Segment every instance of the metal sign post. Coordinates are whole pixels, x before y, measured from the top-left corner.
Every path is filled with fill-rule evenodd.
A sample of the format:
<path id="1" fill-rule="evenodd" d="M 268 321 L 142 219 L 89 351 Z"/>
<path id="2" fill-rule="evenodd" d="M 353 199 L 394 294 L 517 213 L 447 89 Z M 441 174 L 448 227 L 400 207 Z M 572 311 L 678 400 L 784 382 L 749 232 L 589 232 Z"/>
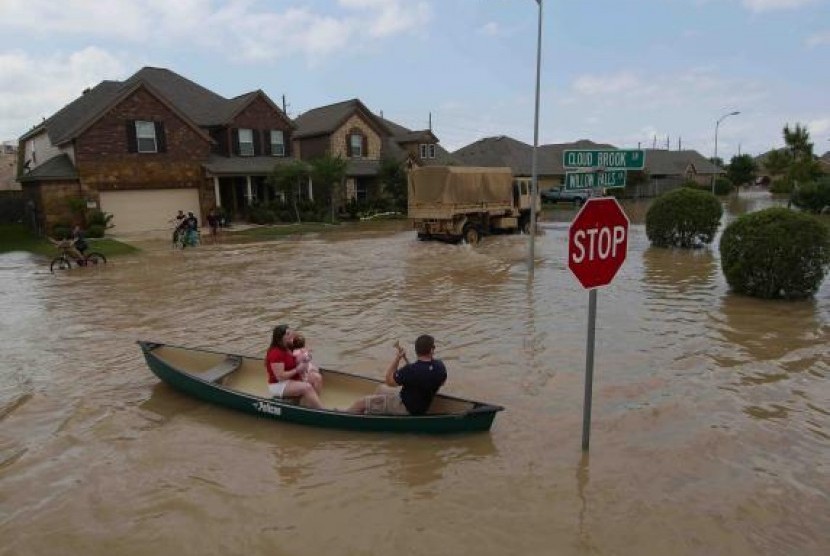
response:
<path id="1" fill-rule="evenodd" d="M 569 229 L 568 256 L 568 267 L 583 287 L 589 290 L 588 324 L 586 346 L 586 370 L 584 400 L 582 446 L 583 451 L 589 450 L 592 400 L 597 302 L 597 288 L 607 285 L 611 282 L 627 256 L 628 235 L 629 221 L 616 199 L 611 197 L 589 199 L 576 216 Z"/>
<path id="2" fill-rule="evenodd" d="M 592 390 L 594 363 L 596 310 L 597 302 L 597 290 L 592 288 L 589 292 L 588 325 L 587 330 L 586 353 L 586 369 L 583 414 L 582 451 L 589 451 L 591 414 L 592 404 Z"/>

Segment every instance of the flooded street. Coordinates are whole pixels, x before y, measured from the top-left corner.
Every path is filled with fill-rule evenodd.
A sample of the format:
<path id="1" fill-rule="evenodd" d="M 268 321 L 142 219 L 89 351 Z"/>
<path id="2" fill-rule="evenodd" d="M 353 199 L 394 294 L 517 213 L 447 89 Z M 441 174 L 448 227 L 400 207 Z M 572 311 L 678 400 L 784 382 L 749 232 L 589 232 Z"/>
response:
<path id="1" fill-rule="evenodd" d="M 599 290 L 590 458 L 580 452 L 588 296 L 566 267 L 568 221 L 576 212 L 562 209 L 541 224 L 534 278 L 527 275 L 528 236 L 492 236 L 476 247 L 417 241 L 406 220 L 347 227 L 344 231 L 259 243 L 206 245 L 195 250 L 171 251 L 165 241 L 146 240 L 139 255 L 114 259 L 101 272 L 81 268 L 55 277 L 43 259 L 18 252 L 0 256 L 0 555 L 291 554 L 452 554 L 820 555 L 830 551 L 830 278 L 812 301 L 766 302 L 728 293 L 716 246 L 694 252 L 650 248 L 643 223 L 645 204 L 624 205 L 632 221 L 627 260 L 611 286 Z M 440 437 L 331 431 L 269 421 L 198 402 L 162 385 L 147 367 L 135 341 L 141 339 L 263 356 L 273 325 L 284 322 L 305 333 L 318 364 L 380 378 L 398 339 L 410 346 L 417 334 L 431 332 L 449 371 L 446 393 L 505 405 L 490 433 Z M 726 203 L 727 218 L 771 203 L 766 193 L 752 192 Z"/>

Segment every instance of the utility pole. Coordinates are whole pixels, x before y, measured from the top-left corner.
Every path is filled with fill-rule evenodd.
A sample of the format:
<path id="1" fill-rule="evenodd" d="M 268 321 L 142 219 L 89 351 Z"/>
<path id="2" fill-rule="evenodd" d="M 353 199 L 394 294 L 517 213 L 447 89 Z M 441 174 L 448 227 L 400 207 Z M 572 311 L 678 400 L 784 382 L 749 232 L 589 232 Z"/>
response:
<path id="1" fill-rule="evenodd" d="M 529 229 L 529 252 L 528 261 L 529 273 L 532 277 L 535 269 L 535 239 L 537 224 L 536 204 L 539 193 L 538 190 L 538 170 L 537 166 L 538 150 L 540 90 L 541 57 L 543 6 L 542 0 L 536 0 L 538 7 L 538 23 L 536 69 L 535 100 L 534 129 L 534 141 L 532 157 L 531 207 Z"/>

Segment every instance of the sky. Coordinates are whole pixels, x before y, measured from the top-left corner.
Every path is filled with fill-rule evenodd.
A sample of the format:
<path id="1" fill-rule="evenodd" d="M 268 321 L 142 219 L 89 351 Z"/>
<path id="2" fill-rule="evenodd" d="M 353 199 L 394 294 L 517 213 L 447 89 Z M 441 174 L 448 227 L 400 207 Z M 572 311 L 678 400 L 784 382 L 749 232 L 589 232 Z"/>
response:
<path id="1" fill-rule="evenodd" d="M 165 67 L 227 98 L 260 89 L 293 117 L 313 108 L 357 97 L 372 111 L 413 130 L 431 127 L 443 146 L 451 152 L 484 137 L 506 135 L 533 145 L 539 5 L 533 0 L 151 0 L 0 0 L 0 141 L 13 140 L 102 80 L 124 80 L 144 66 Z M 627 148 L 694 149 L 708 157 L 714 155 L 716 131 L 718 156 L 727 160 L 739 153 L 756 155 L 783 145 L 782 127 L 799 123 L 808 127 L 817 155 L 830 150 L 830 0 L 543 0 L 538 144 L 588 139 Z"/>

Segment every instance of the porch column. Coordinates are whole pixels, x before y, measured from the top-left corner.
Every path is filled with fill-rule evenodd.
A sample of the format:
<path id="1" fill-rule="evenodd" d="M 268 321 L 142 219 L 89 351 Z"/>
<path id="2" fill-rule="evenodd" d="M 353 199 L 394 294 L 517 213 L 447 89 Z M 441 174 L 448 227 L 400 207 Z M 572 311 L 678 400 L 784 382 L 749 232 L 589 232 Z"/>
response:
<path id="1" fill-rule="evenodd" d="M 214 175 L 213 179 L 214 185 L 214 190 L 216 202 L 216 206 L 217 208 L 221 207 L 221 198 L 219 182 L 219 177 Z"/>
<path id="2" fill-rule="evenodd" d="M 314 201 L 313 194 L 313 186 L 311 176 L 309 176 L 308 179 L 308 185 L 307 183 L 308 191 L 308 197 L 310 201 Z"/>
<path id="3" fill-rule="evenodd" d="M 246 195 L 248 207 L 252 205 L 253 196 L 252 187 L 251 177 L 249 174 L 246 178 Z"/>

